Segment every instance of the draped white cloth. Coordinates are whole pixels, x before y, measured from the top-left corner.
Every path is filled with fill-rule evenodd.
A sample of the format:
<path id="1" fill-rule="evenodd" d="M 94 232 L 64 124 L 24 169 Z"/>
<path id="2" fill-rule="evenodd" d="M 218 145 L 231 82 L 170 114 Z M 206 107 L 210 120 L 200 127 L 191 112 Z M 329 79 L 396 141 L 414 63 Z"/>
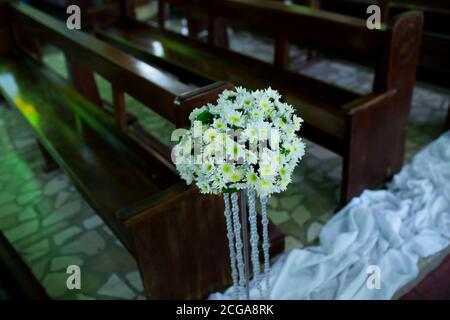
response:
<path id="1" fill-rule="evenodd" d="M 272 285 L 270 299 L 391 299 L 397 290 L 418 276 L 418 258 L 430 256 L 450 246 L 450 131 L 415 155 L 412 162 L 404 167 L 388 186 L 386 190 L 366 191 L 359 197 L 354 199 L 325 225 L 320 234 L 320 246 L 291 250 L 280 257 L 272 267 L 271 281 Z M 379 266 L 381 285 L 379 289 L 369 289 L 368 280 L 371 265 Z M 210 299 L 228 299 L 230 290 L 223 293 L 211 294 Z M 260 298 L 256 289 L 252 285 L 251 298 L 256 299 Z"/>

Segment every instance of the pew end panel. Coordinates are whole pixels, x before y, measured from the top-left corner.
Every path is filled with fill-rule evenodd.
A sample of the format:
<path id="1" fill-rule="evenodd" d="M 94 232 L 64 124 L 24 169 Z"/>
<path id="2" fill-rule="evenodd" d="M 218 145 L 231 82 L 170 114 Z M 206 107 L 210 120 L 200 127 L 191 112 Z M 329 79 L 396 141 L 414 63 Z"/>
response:
<path id="1" fill-rule="evenodd" d="M 398 111 L 395 102 L 396 90 L 380 94 L 372 93 L 344 107 L 348 110 L 345 138 L 346 142 L 343 157 L 343 179 L 341 189 L 341 203 L 346 203 L 359 194 L 365 189 L 378 187 L 400 169 L 403 163 L 404 145 L 399 146 L 397 142 L 402 139 L 397 136 L 404 130 L 398 125 L 400 120 L 396 118 Z"/>
<path id="2" fill-rule="evenodd" d="M 117 216 L 130 230 L 136 250 L 136 256 L 147 293 L 151 299 L 202 299 L 207 298 L 209 294 L 225 288 L 231 284 L 229 265 L 229 253 L 228 242 L 225 236 L 226 230 L 223 201 L 222 197 L 211 195 L 202 195 L 196 187 L 188 187 L 183 183 L 178 183 L 156 195 L 137 204 L 118 212 Z M 269 222 L 270 255 L 274 257 L 284 251 L 284 235 L 273 223 Z M 263 227 L 259 223 L 258 228 Z"/>
<path id="3" fill-rule="evenodd" d="M 196 188 L 188 188 L 184 185 L 179 184 L 165 191 L 162 197 L 158 197 L 158 204 L 150 206 L 146 204 L 125 210 L 118 213 L 131 232 L 134 244 L 137 253 L 136 257 L 138 262 L 146 291 L 151 299 L 199 299 L 206 298 L 208 294 L 226 287 L 231 281 L 229 274 L 228 257 L 228 244 L 225 236 L 226 232 L 225 221 L 223 214 L 223 200 L 215 196 L 208 196 L 200 194 Z M 151 208 L 143 211 L 143 207 Z"/>
<path id="4" fill-rule="evenodd" d="M 234 85 L 228 82 L 221 81 L 212 84 L 187 93 L 183 94 L 179 96 L 175 99 L 174 104 L 177 109 L 177 116 L 176 123 L 177 127 L 188 127 L 190 124 L 189 118 L 189 114 L 196 108 L 202 107 L 208 103 L 214 103 L 217 99 L 220 93 L 221 93 L 225 90 L 234 90 Z"/>
<path id="5" fill-rule="evenodd" d="M 386 34 L 387 40 L 375 74 L 373 93 L 343 107 L 348 111 L 346 127 L 343 178 L 341 197 L 343 203 L 347 202 L 366 188 L 374 188 L 389 179 L 402 168 L 404 156 L 406 139 L 406 128 L 409 117 L 417 63 L 419 59 L 423 20 L 423 14 L 419 12 L 408 12 L 397 17 L 390 24 Z"/>

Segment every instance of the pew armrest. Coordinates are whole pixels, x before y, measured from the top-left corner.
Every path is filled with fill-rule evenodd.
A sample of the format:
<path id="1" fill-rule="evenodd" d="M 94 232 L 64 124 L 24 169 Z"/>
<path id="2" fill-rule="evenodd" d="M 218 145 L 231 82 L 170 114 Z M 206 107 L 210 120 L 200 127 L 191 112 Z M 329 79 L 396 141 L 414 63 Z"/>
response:
<path id="1" fill-rule="evenodd" d="M 215 101 L 218 97 L 220 93 L 227 89 L 232 90 L 234 89 L 234 85 L 228 82 L 224 81 L 220 81 L 211 84 L 186 93 L 180 95 L 175 99 L 174 104 L 177 109 L 177 113 L 178 119 L 176 119 L 176 123 L 177 127 L 184 127 L 189 125 L 189 115 L 193 109 L 200 107 L 210 102 Z"/>
<path id="2" fill-rule="evenodd" d="M 379 106 L 383 106 L 385 102 L 392 98 L 398 91 L 394 89 L 382 93 L 372 92 L 357 99 L 343 106 L 343 110 L 349 115 L 355 114 L 365 109 Z"/>
<path id="3" fill-rule="evenodd" d="M 188 197 L 197 188 L 186 186 L 185 182 L 180 182 L 172 186 L 139 202 L 117 211 L 116 216 L 127 228 L 145 219 L 166 206 L 178 201 L 182 198 Z"/>

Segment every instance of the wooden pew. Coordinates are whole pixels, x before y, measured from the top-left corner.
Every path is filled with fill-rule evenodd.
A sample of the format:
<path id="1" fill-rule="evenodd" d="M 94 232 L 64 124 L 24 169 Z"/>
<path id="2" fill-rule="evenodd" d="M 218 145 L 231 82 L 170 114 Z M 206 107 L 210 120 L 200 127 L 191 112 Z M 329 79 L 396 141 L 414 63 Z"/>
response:
<path id="1" fill-rule="evenodd" d="M 84 32 L 90 30 L 95 26 L 105 25 L 116 22 L 124 15 L 134 16 L 134 5 L 136 1 L 127 2 L 125 7 L 121 1 L 113 0 L 109 0 L 101 2 L 90 0 L 80 0 L 76 1 L 68 0 L 30 0 L 29 4 L 38 9 L 62 21 L 66 21 L 67 17 L 69 16 L 66 11 L 70 5 L 76 5 L 80 7 L 81 15 L 81 27 Z"/>
<path id="2" fill-rule="evenodd" d="M 411 9 L 422 10 L 424 14 L 424 28 L 420 59 L 418 64 L 417 77 L 419 80 L 449 89 L 450 89 L 450 26 L 449 22 L 450 16 L 450 2 L 446 1 L 420 0 L 371 0 L 367 1 L 359 0 L 319 0 L 316 7 L 321 9 L 364 18 L 367 17 L 366 9 L 369 4 L 376 4 L 380 6 L 382 13 L 382 20 L 386 21 L 394 16 Z M 450 128 L 450 120 L 447 120 L 446 129 Z M 450 103 L 447 118 L 450 119 Z"/>
<path id="3" fill-rule="evenodd" d="M 409 10 L 422 10 L 425 16 L 424 23 L 424 36 L 422 42 L 421 55 L 418 66 L 417 75 L 418 79 L 432 84 L 450 89 L 450 59 L 446 58 L 450 56 L 450 30 L 448 22 L 450 15 L 450 4 L 439 1 L 416 0 L 301 0 L 292 1 L 296 4 L 306 5 L 312 8 L 325 10 L 353 16 L 360 18 L 367 18 L 366 8 L 371 4 L 376 4 L 380 6 L 382 15 L 382 22 L 386 23 L 388 20 Z M 275 56 L 276 61 L 273 62 L 277 65 L 285 65 L 289 62 L 288 51 L 288 43 L 286 38 L 282 35 L 276 35 L 274 40 L 278 43 L 275 48 L 278 50 Z M 207 29 L 209 34 L 215 31 L 207 28 L 205 23 L 199 22 L 199 18 L 192 18 L 192 10 L 186 12 L 188 20 L 194 27 L 189 28 L 191 37 L 198 33 L 197 29 Z M 226 29 L 226 24 L 224 21 L 220 31 L 222 39 L 227 36 Z M 312 58 L 317 56 L 317 51 L 313 50 L 306 50 L 307 56 Z M 354 55 L 347 53 L 340 56 L 351 60 L 356 58 Z M 229 40 L 226 37 L 219 46 L 228 47 Z M 371 62 L 364 59 L 356 59 L 359 62 L 371 64 Z M 160 0 L 161 5 L 166 2 L 170 2 L 170 0 Z M 448 118 L 450 118 L 450 103 L 449 105 Z M 271 0 L 275 2 L 283 2 L 278 0 Z M 449 125 L 447 120 L 446 129 Z M 241 25 L 245 27 L 245 22 Z M 214 38 L 213 34 L 209 38 Z M 253 29 L 252 32 L 258 32 Z"/>
<path id="4" fill-rule="evenodd" d="M 222 200 L 216 197 L 200 195 L 196 188 L 187 186 L 182 182 L 169 158 L 170 150 L 137 127 L 128 123 L 124 94 L 128 94 L 173 122 L 185 121 L 184 117 L 195 107 L 214 100 L 224 88 L 231 88 L 230 84 L 222 82 L 187 93 L 188 87 L 158 70 L 84 33 L 65 29 L 64 25 L 47 15 L 29 6 L 19 3 L 6 4 L 3 0 L 0 4 L 0 15 L 7 16 L 9 32 L 14 41 L 0 58 L 0 94 L 16 108 L 33 129 L 46 154 L 68 174 L 79 191 L 137 260 L 146 292 L 153 299 L 182 299 L 203 298 L 214 291 L 222 289 L 230 283 L 227 243 Z M 113 115 L 89 102 L 69 83 L 42 65 L 42 46 L 48 44 L 57 47 L 84 69 L 99 74 L 112 83 L 114 106 Z M 271 250 L 274 255 L 284 249 L 284 238 L 277 228 L 271 225 Z"/>
<path id="5" fill-rule="evenodd" d="M 218 46 L 214 46 L 165 30 L 163 24 L 158 28 L 129 18 L 116 25 L 96 32 L 99 37 L 145 61 L 164 67 L 170 65 L 172 69 L 190 73 L 213 81 L 222 79 L 251 88 L 273 87 L 281 91 L 287 101 L 297 107 L 300 114 L 306 120 L 302 135 L 343 156 L 343 176 L 341 190 L 342 203 L 346 202 L 366 188 L 377 187 L 401 168 L 404 156 L 406 124 L 408 120 L 416 67 L 419 51 L 422 26 L 422 14 L 413 12 L 400 16 L 382 30 L 367 30 L 364 21 L 332 13 L 322 12 L 304 7 L 288 7 L 278 3 L 247 0 L 220 0 L 212 2 L 204 0 L 164 0 L 176 6 L 189 6 L 189 10 L 213 17 L 220 17 L 230 21 L 245 21 L 248 25 L 255 26 L 274 36 L 284 34 L 286 39 L 275 44 L 274 65 L 268 64 Z M 376 77 L 372 94 L 364 96 L 288 70 L 284 58 L 288 38 L 310 43 L 326 50 L 352 52 L 375 62 Z"/>

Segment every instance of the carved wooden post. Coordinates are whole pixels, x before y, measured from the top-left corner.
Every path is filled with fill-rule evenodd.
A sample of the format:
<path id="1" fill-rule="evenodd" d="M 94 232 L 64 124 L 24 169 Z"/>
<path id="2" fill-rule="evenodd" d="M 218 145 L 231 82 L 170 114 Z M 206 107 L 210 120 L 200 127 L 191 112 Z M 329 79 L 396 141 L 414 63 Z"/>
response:
<path id="1" fill-rule="evenodd" d="M 188 15 L 187 19 L 187 23 L 188 33 L 190 37 L 195 38 L 197 37 L 199 32 L 206 28 L 205 24 L 204 22 L 198 19 L 191 17 Z"/>
<path id="2" fill-rule="evenodd" d="M 136 15 L 135 12 L 134 1 L 132 0 L 121 0 L 120 3 L 120 11 L 122 15 L 122 18 L 135 19 Z"/>
<path id="3" fill-rule="evenodd" d="M 126 131 L 127 125 L 127 113 L 124 92 L 118 89 L 117 87 L 113 85 L 113 101 L 114 115 L 118 129 L 122 131 Z"/>
<path id="4" fill-rule="evenodd" d="M 212 45 L 220 47 L 227 48 L 229 47 L 229 42 L 227 30 L 227 25 L 226 20 L 221 17 L 210 17 L 208 23 L 208 42 Z"/>
<path id="5" fill-rule="evenodd" d="M 158 0 L 158 22 L 159 28 L 164 29 L 165 27 L 166 8 L 166 4 L 165 0 Z"/>
<path id="6" fill-rule="evenodd" d="M 388 21 L 389 19 L 389 4 L 390 0 L 378 0 L 378 6 L 380 7 L 381 11 L 381 21 L 384 23 Z"/>
<path id="7" fill-rule="evenodd" d="M 277 35 L 275 40 L 274 61 L 274 65 L 284 70 L 287 66 L 289 61 L 289 43 L 288 38 L 286 34 L 280 31 Z"/>
<path id="8" fill-rule="evenodd" d="M 11 40 L 22 50 L 26 52 L 32 56 L 32 57 L 41 62 L 43 57 L 42 52 L 41 44 L 37 33 L 25 25 L 11 21 L 10 27 L 11 35 Z"/>

